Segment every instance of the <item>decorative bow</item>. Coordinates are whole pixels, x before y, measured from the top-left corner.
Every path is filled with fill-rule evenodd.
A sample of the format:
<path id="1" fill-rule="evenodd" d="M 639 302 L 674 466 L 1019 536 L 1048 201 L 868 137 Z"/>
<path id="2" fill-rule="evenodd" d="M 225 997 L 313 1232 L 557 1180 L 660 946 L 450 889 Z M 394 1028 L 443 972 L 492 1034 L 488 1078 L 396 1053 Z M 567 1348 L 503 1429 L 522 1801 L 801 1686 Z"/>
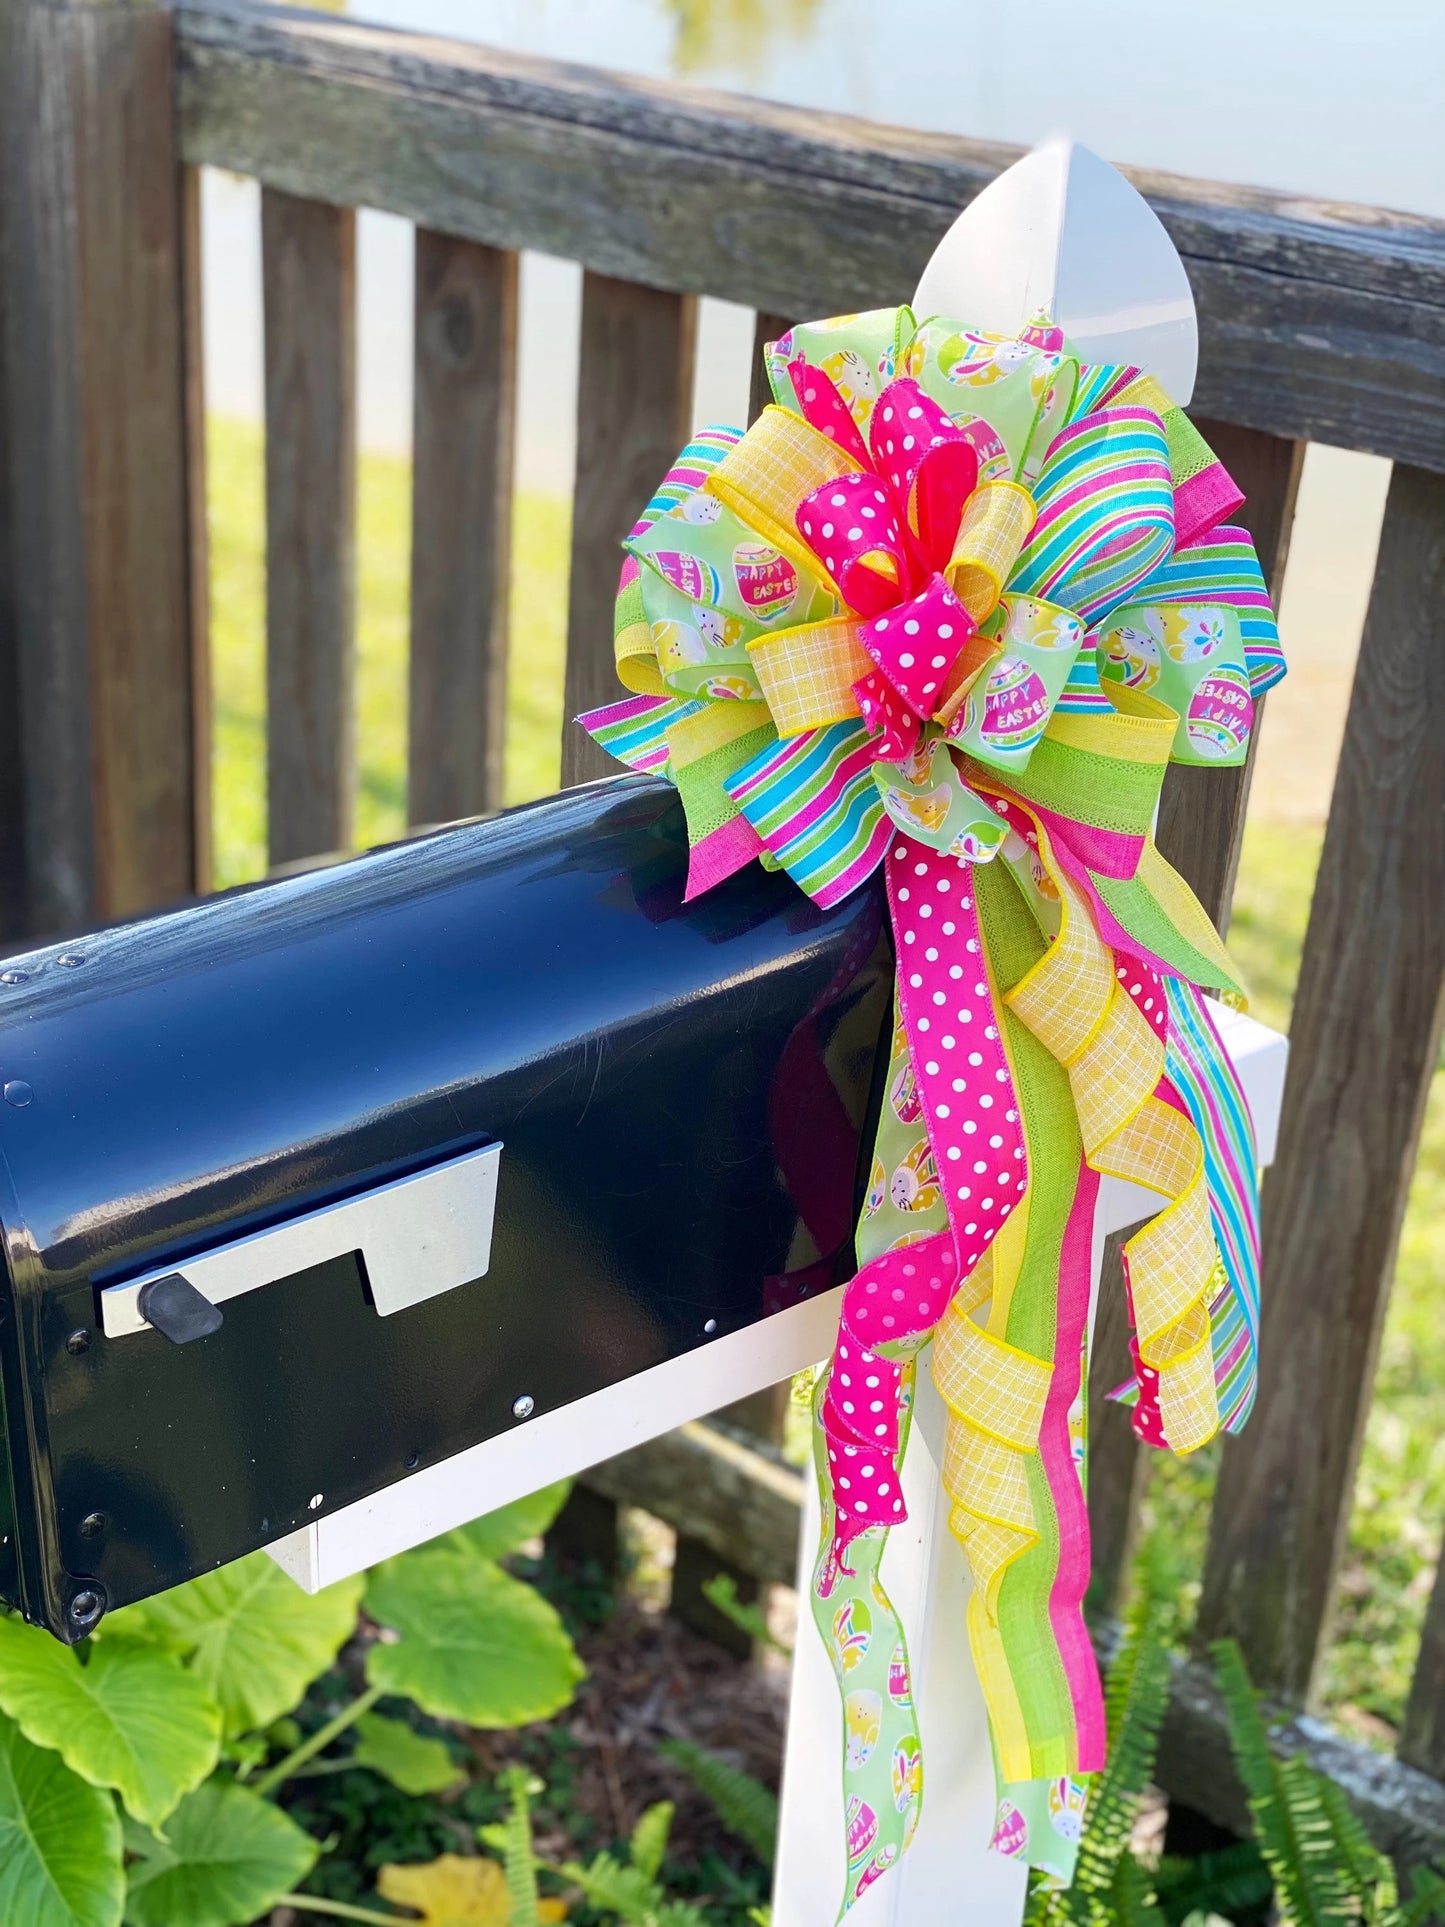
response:
<path id="1" fill-rule="evenodd" d="M 1184 1453 L 1245 1420 L 1253 1395 L 1258 1308 L 1258 1178 L 1248 1110 L 1201 993 L 1243 994 L 1208 916 L 1153 846 L 1151 822 L 1168 762 L 1241 762 L 1257 696 L 1284 672 L 1273 617 L 1248 535 L 1222 524 L 1242 497 L 1182 413 L 1138 370 L 1082 366 L 1045 319 L 1009 340 L 897 309 L 806 324 L 767 351 L 776 401 L 746 433 L 707 429 L 689 445 L 629 539 L 618 600 L 617 659 L 630 698 L 582 720 L 622 762 L 671 774 L 688 813 L 691 896 L 761 856 L 827 906 L 884 867 L 897 953 L 897 1022 L 871 1177 L 832 1365 L 815 1390 L 815 1449 L 825 1526 L 811 1604 L 844 1693 L 849 1905 L 905 1851 L 921 1812 L 922 1764 L 903 1630 L 877 1574 L 889 1529 L 907 1516 L 900 1481 L 918 1352 L 931 1339 L 930 1368 L 948 1410 L 943 1481 L 974 1579 L 968 1633 L 988 1704 L 1003 1785 L 997 1846 L 1069 1875 L 1081 1775 L 1103 1764 L 1103 1705 L 1080 1609 L 1088 1575 L 1081 1379 L 1097 1176 L 1120 1174 L 1159 1193 L 1161 1211 L 1124 1249 L 1136 1374 L 1122 1389 L 1141 1437 Z"/>

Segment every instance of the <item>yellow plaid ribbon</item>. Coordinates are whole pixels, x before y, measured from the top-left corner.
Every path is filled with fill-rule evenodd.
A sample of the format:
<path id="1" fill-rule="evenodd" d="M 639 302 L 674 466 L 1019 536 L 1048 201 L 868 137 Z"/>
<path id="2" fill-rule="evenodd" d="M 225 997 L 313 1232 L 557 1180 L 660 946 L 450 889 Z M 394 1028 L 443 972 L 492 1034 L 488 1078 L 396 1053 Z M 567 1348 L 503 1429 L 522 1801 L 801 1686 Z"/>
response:
<path id="1" fill-rule="evenodd" d="M 633 694 L 665 696 L 668 692 L 662 678 L 650 624 L 644 615 L 616 631 L 614 638 L 616 672 L 623 686 Z"/>
<path id="2" fill-rule="evenodd" d="M 1121 980 L 1124 974 L 1100 936 L 1085 897 L 1053 856 L 1047 834 L 1036 818 L 1039 855 L 1061 897 L 1061 926 L 1055 942 L 1004 1000 L 1068 1072 L 1086 1157 L 1093 1169 L 1145 1185 L 1170 1201 L 1125 1247 L 1140 1358 L 1158 1376 L 1160 1415 L 1166 1439 L 1176 1453 L 1191 1452 L 1215 1434 L 1219 1424 L 1208 1307 L 1219 1257 L 1211 1224 L 1201 1142 L 1191 1121 L 1153 1095 L 1164 1069 L 1165 1047 Z"/>
<path id="3" fill-rule="evenodd" d="M 1017 561 L 1035 520 L 1035 505 L 1029 490 L 1011 481 L 994 481 L 977 488 L 966 503 L 944 577 L 976 623 L 981 623 L 992 613 Z"/>
<path id="4" fill-rule="evenodd" d="M 875 664 L 857 638 L 858 622 L 851 617 L 840 617 L 758 638 L 748 646 L 748 654 L 779 735 L 784 738 L 859 715 L 859 705 L 851 685 L 874 670 Z"/>
<path id="5" fill-rule="evenodd" d="M 822 576 L 825 569 L 819 557 L 801 541 L 794 519 L 799 503 L 816 488 L 845 474 L 856 472 L 856 464 L 831 441 L 799 416 L 771 404 L 708 477 L 704 487 L 772 546 L 788 556 L 803 571 Z"/>

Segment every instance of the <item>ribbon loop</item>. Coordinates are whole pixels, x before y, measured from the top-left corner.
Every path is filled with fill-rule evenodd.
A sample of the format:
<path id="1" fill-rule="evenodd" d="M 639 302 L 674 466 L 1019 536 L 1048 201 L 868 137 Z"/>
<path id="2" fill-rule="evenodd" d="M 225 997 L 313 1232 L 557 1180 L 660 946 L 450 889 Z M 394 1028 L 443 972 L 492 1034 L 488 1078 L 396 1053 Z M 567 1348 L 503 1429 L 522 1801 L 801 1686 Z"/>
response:
<path id="1" fill-rule="evenodd" d="M 893 605 L 909 580 L 910 568 L 904 545 L 904 537 L 893 502 L 874 474 L 860 472 L 839 475 L 819 485 L 801 500 L 796 511 L 797 527 L 850 607 L 867 616 Z"/>
<path id="2" fill-rule="evenodd" d="M 951 549 L 945 573 L 952 588 L 977 624 L 983 622 L 993 611 L 1017 561 L 1034 522 L 1034 501 L 1028 490 L 1009 480 L 986 483 L 967 503 Z"/>
<path id="3" fill-rule="evenodd" d="M 934 576 L 922 592 L 865 624 L 858 634 L 863 647 L 909 708 L 920 718 L 931 715 L 960 657 L 975 633 L 973 620 L 941 576 Z"/>

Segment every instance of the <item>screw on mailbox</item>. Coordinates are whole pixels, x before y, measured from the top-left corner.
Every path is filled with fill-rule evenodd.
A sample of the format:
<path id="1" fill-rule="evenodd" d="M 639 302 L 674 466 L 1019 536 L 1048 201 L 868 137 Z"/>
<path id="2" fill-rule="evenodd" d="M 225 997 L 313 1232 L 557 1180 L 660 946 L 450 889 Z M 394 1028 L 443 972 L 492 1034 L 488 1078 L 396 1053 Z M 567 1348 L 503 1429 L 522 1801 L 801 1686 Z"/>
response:
<path id="1" fill-rule="evenodd" d="M 87 1630 L 95 1625 L 104 1614 L 106 1601 L 104 1593 L 98 1588 L 86 1588 L 77 1592 L 70 1601 L 69 1616 L 72 1624 L 80 1630 Z"/>
<path id="2" fill-rule="evenodd" d="M 531 1416 L 535 1408 L 535 1402 L 532 1396 L 523 1393 L 515 1399 L 512 1406 L 513 1416 L 519 1419 L 524 1419 Z"/>
<path id="3" fill-rule="evenodd" d="M 91 1342 L 91 1335 L 88 1329 L 77 1329 L 69 1334 L 66 1341 L 66 1350 L 72 1356 L 78 1357 L 84 1355 L 89 1350 Z"/>

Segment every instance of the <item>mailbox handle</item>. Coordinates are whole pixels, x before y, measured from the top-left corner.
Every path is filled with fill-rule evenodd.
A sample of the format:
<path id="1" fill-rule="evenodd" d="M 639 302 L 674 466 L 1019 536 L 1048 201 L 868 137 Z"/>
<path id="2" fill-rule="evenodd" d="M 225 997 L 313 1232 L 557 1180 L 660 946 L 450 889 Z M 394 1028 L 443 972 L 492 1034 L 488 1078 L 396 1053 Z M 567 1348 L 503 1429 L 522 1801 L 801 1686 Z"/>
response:
<path id="1" fill-rule="evenodd" d="M 359 1252 L 376 1311 L 386 1316 L 484 1276 L 489 1265 L 501 1144 L 494 1143 L 427 1168 L 103 1289 L 100 1294 L 102 1328 L 109 1338 L 155 1329 L 142 1310 L 142 1295 L 167 1280 L 180 1278 L 212 1306 L 331 1259 Z"/>

